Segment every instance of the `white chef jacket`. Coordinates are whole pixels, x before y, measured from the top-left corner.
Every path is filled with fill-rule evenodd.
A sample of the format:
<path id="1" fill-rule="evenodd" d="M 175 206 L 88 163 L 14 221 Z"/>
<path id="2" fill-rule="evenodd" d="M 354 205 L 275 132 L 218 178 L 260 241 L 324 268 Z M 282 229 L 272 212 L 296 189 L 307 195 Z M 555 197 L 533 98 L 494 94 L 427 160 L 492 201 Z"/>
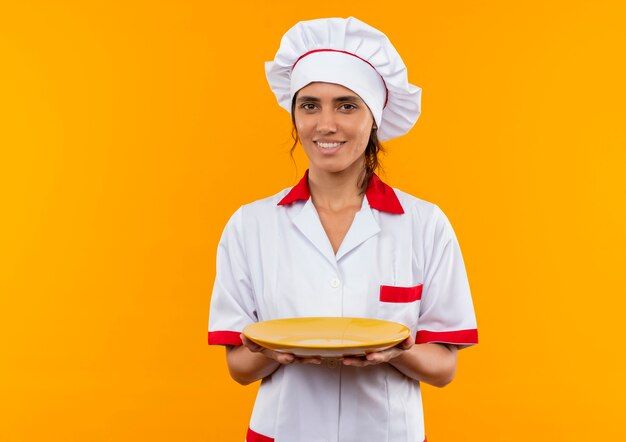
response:
<path id="1" fill-rule="evenodd" d="M 324 230 L 310 196 L 307 172 L 298 184 L 275 195 L 240 207 L 228 221 L 218 247 L 216 278 L 212 295 L 208 338 L 209 344 L 242 345 L 239 335 L 245 326 L 258 321 L 295 317 L 368 317 L 399 322 L 410 328 L 418 343 L 436 342 L 457 344 L 460 349 L 477 343 L 477 326 L 467 277 L 457 238 L 447 218 L 438 206 L 390 187 L 373 175 L 360 208 L 336 255 Z M 405 376 L 388 363 L 365 367 L 292 364 L 282 366 L 261 382 L 247 434 L 247 442 L 425 442 L 420 383 Z"/>

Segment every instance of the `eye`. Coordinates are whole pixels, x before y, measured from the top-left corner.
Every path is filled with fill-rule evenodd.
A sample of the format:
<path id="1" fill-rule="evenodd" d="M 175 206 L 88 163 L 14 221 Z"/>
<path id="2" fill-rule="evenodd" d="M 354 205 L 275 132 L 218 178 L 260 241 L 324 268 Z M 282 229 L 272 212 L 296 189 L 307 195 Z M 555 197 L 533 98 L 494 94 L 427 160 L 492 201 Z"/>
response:
<path id="1" fill-rule="evenodd" d="M 342 105 L 341 103 L 340 109 L 348 111 L 351 111 L 357 109 L 357 106 L 353 104 L 349 103 L 343 103 Z"/>
<path id="2" fill-rule="evenodd" d="M 301 104 L 300 108 L 306 110 L 313 110 L 315 109 L 315 105 L 311 103 L 305 103 Z"/>

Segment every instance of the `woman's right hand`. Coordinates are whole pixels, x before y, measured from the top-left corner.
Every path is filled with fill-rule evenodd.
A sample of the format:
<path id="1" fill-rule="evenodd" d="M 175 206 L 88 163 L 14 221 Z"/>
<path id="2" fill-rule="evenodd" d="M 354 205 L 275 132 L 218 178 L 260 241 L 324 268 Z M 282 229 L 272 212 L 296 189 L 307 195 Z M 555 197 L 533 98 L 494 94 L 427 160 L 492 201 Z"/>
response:
<path id="1" fill-rule="evenodd" d="M 247 338 L 244 334 L 240 334 L 240 337 L 244 346 L 252 352 L 261 354 L 268 358 L 273 360 L 283 365 L 294 364 L 292 363 L 311 364 L 321 364 L 321 358 L 317 357 L 304 358 L 293 355 L 295 354 L 279 352 L 269 349 L 257 344 Z"/>

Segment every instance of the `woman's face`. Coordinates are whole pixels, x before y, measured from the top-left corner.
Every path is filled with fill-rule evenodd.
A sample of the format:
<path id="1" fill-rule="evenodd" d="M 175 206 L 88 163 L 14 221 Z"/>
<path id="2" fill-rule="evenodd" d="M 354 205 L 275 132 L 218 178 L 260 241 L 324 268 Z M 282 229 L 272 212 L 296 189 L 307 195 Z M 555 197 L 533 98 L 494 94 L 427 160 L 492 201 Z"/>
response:
<path id="1" fill-rule="evenodd" d="M 351 90 L 335 83 L 314 82 L 300 89 L 296 95 L 294 110 L 294 118 L 299 138 L 310 163 L 310 168 L 332 173 L 340 172 L 352 169 L 360 171 L 364 166 L 363 160 L 374 122 L 371 112 L 363 100 Z"/>

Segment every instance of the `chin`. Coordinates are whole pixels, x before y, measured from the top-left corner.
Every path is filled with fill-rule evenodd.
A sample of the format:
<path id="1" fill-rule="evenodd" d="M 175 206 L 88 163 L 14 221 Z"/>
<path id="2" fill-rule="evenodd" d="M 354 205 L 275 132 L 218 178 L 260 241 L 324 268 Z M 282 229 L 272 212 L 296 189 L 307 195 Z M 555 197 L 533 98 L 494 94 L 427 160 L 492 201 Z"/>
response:
<path id="1" fill-rule="evenodd" d="M 339 164 L 311 164 L 315 169 L 328 173 L 337 173 L 345 171 L 348 167 L 347 165 Z"/>
<path id="2" fill-rule="evenodd" d="M 352 165 L 328 165 L 320 166 L 316 165 L 315 168 L 319 171 L 326 173 L 333 174 L 348 172 L 352 173 L 353 171 L 351 167 L 350 166 Z"/>

